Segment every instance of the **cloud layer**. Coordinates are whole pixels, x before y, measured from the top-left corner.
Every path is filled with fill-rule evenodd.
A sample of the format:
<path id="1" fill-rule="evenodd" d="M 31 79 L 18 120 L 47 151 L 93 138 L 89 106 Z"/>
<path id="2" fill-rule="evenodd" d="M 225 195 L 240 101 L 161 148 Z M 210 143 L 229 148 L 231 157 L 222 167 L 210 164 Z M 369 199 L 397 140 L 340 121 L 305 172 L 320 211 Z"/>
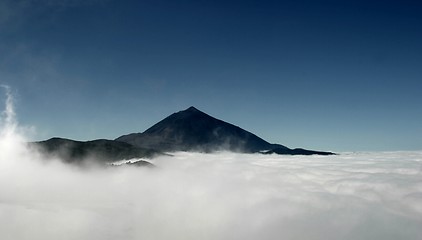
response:
<path id="1" fill-rule="evenodd" d="M 306 239 L 310 240 L 345 239 L 399 239 L 416 240 L 422 237 L 422 152 L 346 153 L 336 156 L 298 156 L 254 155 L 226 153 L 213 154 L 177 153 L 172 157 L 154 158 L 155 169 L 125 167 L 104 169 L 83 169 L 63 164 L 56 159 L 43 159 L 38 153 L 25 148 L 25 141 L 13 119 L 13 110 L 10 100 L 2 117 L 0 136 L 0 240 L 41 239 L 156 239 L 243 239 Z"/>
<path id="2" fill-rule="evenodd" d="M 179 153 L 174 157 L 163 157 L 153 161 L 159 168 L 154 170 L 137 168 L 101 169 L 84 170 L 63 165 L 57 161 L 46 162 L 21 147 L 2 142 L 0 169 L 0 239 L 249 239 L 419 239 L 422 235 L 422 176 L 421 171 L 422 153 L 347 154 L 330 157 L 298 157 L 247 155 L 224 153 L 211 155 Z M 5 147 L 14 151 L 9 153 Z"/>

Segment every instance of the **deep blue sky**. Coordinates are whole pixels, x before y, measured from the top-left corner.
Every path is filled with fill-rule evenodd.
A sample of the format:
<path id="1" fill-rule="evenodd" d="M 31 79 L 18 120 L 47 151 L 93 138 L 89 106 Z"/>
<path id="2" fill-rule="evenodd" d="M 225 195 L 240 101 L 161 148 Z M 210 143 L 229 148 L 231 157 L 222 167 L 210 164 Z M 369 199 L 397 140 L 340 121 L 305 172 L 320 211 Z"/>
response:
<path id="1" fill-rule="evenodd" d="M 123 134 L 142 131 L 171 113 L 184 109 L 192 105 L 211 115 L 244 128 L 267 140 L 288 146 L 337 151 L 398 150 L 422 150 L 422 4 L 417 1 L 246 1 L 180 1 L 46 0 L 0 0 L 0 82 L 11 86 L 15 93 L 18 117 L 21 124 L 35 126 L 38 132 L 32 138 L 38 140 L 58 136 L 81 140 L 100 138 L 115 138 Z"/>

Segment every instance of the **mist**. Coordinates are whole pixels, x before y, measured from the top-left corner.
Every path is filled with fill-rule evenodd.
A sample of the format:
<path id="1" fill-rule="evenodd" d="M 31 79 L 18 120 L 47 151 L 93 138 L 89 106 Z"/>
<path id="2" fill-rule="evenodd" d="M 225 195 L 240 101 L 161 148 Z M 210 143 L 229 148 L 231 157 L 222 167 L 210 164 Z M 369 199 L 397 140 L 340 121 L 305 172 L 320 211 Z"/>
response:
<path id="1" fill-rule="evenodd" d="M 32 149 L 27 148 L 24 128 L 18 125 L 14 114 L 12 96 L 8 93 L 5 109 L 1 117 L 0 144 L 0 240 L 38 239 L 182 239 L 325 239 L 422 239 L 422 152 L 343 153 L 335 156 L 291 156 L 229 153 L 225 152 L 210 154 L 180 152 L 152 159 L 157 168 L 120 167 L 114 168 L 82 168 L 62 163 L 59 159 L 47 159 Z"/>

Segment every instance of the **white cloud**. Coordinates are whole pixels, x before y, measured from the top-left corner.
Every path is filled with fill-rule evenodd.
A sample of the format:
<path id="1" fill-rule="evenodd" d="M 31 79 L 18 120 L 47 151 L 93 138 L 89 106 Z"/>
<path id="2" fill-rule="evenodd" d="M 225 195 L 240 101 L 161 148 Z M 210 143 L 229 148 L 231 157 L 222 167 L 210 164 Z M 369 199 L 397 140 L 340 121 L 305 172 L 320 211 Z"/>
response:
<path id="1" fill-rule="evenodd" d="M 46 161 L 37 154 L 25 148 L 22 137 L 3 134 L 0 140 L 0 240 L 38 239 L 157 239 L 287 239 L 422 239 L 422 152 L 408 152 L 345 154 L 334 156 L 298 156 L 252 155 L 227 153 L 213 154 L 178 153 L 173 157 L 162 157 L 153 160 L 159 169 L 127 168 L 99 169 L 82 169 L 61 164 L 59 161 Z"/>
<path id="2" fill-rule="evenodd" d="M 164 157 L 154 160 L 159 170 L 125 168 L 121 169 L 81 170 L 55 163 L 44 163 L 25 153 L 18 157 L 12 152 L 6 160 L 2 154 L 0 185 L 0 232 L 3 239 L 188 239 L 287 239 L 419 239 L 422 233 L 422 179 L 420 168 L 422 152 L 408 159 L 406 153 L 399 153 L 383 161 L 384 154 L 374 154 L 322 157 L 298 157 L 225 154 L 208 155 L 179 153 L 174 158 Z"/>

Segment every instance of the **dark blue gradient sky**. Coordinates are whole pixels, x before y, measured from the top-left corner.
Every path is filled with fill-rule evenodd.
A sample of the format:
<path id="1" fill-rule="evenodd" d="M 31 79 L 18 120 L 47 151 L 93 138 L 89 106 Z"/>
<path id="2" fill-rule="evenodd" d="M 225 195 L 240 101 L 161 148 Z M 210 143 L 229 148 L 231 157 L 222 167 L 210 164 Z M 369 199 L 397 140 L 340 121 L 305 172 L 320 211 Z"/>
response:
<path id="1" fill-rule="evenodd" d="M 28 0 L 24 1 L 0 0 L 0 82 L 11 86 L 16 96 L 18 117 L 22 124 L 35 126 L 37 131 L 33 138 L 37 140 L 58 136 L 81 140 L 100 138 L 115 138 L 123 134 L 142 131 L 171 113 L 184 109 L 192 105 L 216 117 L 235 124 L 267 140 L 289 146 L 338 151 L 395 150 L 422 150 L 422 3 L 415 1 L 200 1 L 174 1 Z"/>

